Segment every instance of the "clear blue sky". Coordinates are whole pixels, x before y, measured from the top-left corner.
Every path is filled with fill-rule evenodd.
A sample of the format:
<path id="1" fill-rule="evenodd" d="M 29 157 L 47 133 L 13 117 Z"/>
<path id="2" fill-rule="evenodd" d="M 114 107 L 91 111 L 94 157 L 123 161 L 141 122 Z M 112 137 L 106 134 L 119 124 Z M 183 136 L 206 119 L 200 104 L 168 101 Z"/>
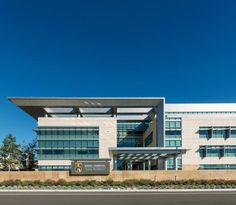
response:
<path id="1" fill-rule="evenodd" d="M 13 133 L 17 138 L 19 142 L 32 140 L 36 136 L 32 130 L 37 126 L 35 121 L 7 100 L 7 96 L 85 96 L 164 96 L 168 102 L 236 102 L 236 0 L 222 0 L 152 0 L 132 0 L 112 0 L 61 1 L 57 0 L 37 1 L 0 0 L 0 140 L 8 133 Z"/>

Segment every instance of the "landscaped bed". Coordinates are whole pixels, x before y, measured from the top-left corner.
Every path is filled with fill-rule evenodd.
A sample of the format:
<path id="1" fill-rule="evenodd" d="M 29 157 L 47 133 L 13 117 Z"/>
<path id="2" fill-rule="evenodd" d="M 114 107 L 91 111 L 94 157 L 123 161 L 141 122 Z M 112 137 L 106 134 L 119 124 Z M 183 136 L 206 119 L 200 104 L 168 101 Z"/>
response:
<path id="1" fill-rule="evenodd" d="M 37 181 L 22 181 L 18 180 L 14 181 L 11 180 L 9 181 L 0 182 L 0 190 L 28 189 L 33 190 L 41 189 L 60 190 L 78 190 L 97 189 L 106 190 L 115 189 L 119 190 L 128 189 L 183 189 L 236 189 L 236 180 L 196 180 L 198 181 L 193 180 L 173 181 L 163 181 L 141 180 L 128 180 L 121 182 L 114 181 L 110 180 L 106 181 L 79 181 L 67 182 L 63 180 L 55 181 L 43 181 L 45 182 Z"/>

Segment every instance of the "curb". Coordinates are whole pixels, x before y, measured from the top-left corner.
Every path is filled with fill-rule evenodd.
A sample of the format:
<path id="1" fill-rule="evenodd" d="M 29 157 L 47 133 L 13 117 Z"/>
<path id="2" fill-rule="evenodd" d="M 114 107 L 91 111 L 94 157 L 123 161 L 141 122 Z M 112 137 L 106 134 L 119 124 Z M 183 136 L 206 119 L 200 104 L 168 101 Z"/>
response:
<path id="1" fill-rule="evenodd" d="M 15 192 L 34 193 L 38 192 L 45 193 L 64 193 L 62 192 L 71 193 L 97 193 L 101 192 L 110 193 L 116 193 L 131 192 L 129 193 L 136 192 L 155 193 L 161 193 L 176 192 L 180 193 L 187 192 L 236 192 L 236 189 L 127 189 L 121 190 L 117 189 L 115 190 L 97 189 L 91 190 L 93 189 L 86 189 L 88 190 L 82 189 L 78 190 L 68 189 L 62 190 L 64 189 L 58 190 L 53 190 L 47 189 L 49 190 L 43 189 L 32 190 L 16 189 L 6 189 L 4 190 L 0 190 L 0 193 L 9 192 L 13 193 Z"/>

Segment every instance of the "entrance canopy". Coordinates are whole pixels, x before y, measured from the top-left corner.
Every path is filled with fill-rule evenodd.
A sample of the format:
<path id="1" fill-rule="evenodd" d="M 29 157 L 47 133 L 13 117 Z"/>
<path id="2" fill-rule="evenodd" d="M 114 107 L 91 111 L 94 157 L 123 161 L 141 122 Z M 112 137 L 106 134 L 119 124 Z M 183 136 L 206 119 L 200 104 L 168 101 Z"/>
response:
<path id="1" fill-rule="evenodd" d="M 140 161 L 156 159 L 161 158 L 168 158 L 180 155 L 186 153 L 187 149 L 176 148 L 156 147 L 142 147 L 128 148 L 118 147 L 116 148 L 109 148 L 110 152 L 112 152 L 113 156 L 114 156 L 119 160 L 123 160 Z"/>

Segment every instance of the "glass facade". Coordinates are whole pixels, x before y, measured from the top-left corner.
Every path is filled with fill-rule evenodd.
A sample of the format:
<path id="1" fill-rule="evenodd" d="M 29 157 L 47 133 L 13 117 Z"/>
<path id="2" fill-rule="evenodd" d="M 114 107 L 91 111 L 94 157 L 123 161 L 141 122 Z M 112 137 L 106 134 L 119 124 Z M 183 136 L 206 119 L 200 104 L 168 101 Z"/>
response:
<path id="1" fill-rule="evenodd" d="M 199 169 L 202 170 L 236 170 L 236 164 L 200 164 L 200 165 Z"/>
<path id="2" fill-rule="evenodd" d="M 167 170 L 174 170 L 174 158 L 171 158 L 167 160 Z M 178 170 L 182 170 L 182 158 L 178 158 L 177 161 L 178 159 Z"/>
<path id="3" fill-rule="evenodd" d="M 117 122 L 117 147 L 143 147 L 143 135 L 144 131 L 149 127 L 148 123 L 144 122 Z"/>
<path id="4" fill-rule="evenodd" d="M 201 158 L 208 157 L 236 157 L 236 146 L 232 145 L 230 146 L 225 146 L 221 145 L 223 146 L 200 146 L 199 149 L 199 153 Z"/>
<path id="5" fill-rule="evenodd" d="M 202 138 L 226 138 L 224 139 L 229 138 L 235 138 L 236 136 L 236 127 L 222 127 L 218 126 L 220 127 L 200 127 L 199 130 L 199 137 Z"/>
<path id="6" fill-rule="evenodd" d="M 88 159 L 90 158 L 94 159 L 99 157 L 99 131 L 98 127 L 74 127 L 68 128 L 64 127 L 40 127 L 36 130 L 37 134 L 38 150 L 37 152 L 39 160 L 52 159 L 50 160 L 59 159 L 66 159 L 70 160 L 86 158 Z"/>
<path id="7" fill-rule="evenodd" d="M 182 145 L 182 127 L 181 118 L 166 118 L 165 127 L 166 131 L 165 132 L 165 147 L 181 147 Z"/>
<path id="8" fill-rule="evenodd" d="M 151 133 L 148 137 L 147 136 L 144 142 L 145 144 L 145 147 L 148 147 L 153 141 L 153 133 Z"/>
<path id="9" fill-rule="evenodd" d="M 178 117 L 175 117 L 171 118 L 166 118 L 165 125 L 165 147 L 181 147 L 182 145 L 182 119 Z M 170 158 L 166 160 L 167 166 L 167 170 L 173 170 L 174 168 L 174 158 Z M 182 168 L 182 160 L 181 156 L 177 159 L 178 161 L 178 170 L 181 170 Z"/>

